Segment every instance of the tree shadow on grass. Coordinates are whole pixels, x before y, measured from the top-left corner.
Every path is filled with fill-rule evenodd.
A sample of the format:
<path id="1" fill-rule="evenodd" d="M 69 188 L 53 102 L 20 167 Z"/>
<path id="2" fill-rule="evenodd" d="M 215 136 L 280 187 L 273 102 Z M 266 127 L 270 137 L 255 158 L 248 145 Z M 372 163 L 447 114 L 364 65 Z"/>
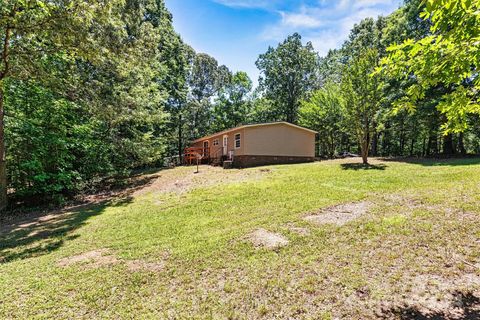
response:
<path id="1" fill-rule="evenodd" d="M 392 162 L 400 162 L 412 164 L 416 164 L 424 166 L 456 166 L 475 165 L 480 164 L 480 156 L 466 156 L 462 157 L 453 157 L 447 158 L 449 157 L 437 158 L 382 158 L 381 161 Z"/>
<path id="2" fill-rule="evenodd" d="M 363 170 L 381 170 L 381 171 L 385 170 L 388 166 L 384 164 L 372 164 L 354 163 L 342 163 L 341 166 L 343 170 L 352 170 L 356 171 Z"/>
<path id="3" fill-rule="evenodd" d="M 471 293 L 464 293 L 458 291 L 454 293 L 455 300 L 455 304 L 450 306 L 449 310 L 441 310 L 429 312 L 426 312 L 415 306 L 411 306 L 395 307 L 387 310 L 383 310 L 381 318 L 386 319 L 418 320 L 472 320 L 480 319 L 480 299 Z"/>
<path id="4" fill-rule="evenodd" d="M 132 196 L 133 192 L 150 184 L 157 177 L 147 177 L 134 180 L 132 184 L 125 188 L 107 195 L 104 194 L 95 199 L 91 199 L 89 203 L 78 205 L 67 209 L 44 213 L 32 212 L 28 214 L 18 214 L 0 219 L 0 264 L 22 259 L 40 256 L 56 250 L 66 243 L 79 237 L 79 235 L 74 232 L 86 224 L 87 220 L 104 212 L 106 208 L 116 206 L 125 206 L 132 202 L 134 198 Z"/>

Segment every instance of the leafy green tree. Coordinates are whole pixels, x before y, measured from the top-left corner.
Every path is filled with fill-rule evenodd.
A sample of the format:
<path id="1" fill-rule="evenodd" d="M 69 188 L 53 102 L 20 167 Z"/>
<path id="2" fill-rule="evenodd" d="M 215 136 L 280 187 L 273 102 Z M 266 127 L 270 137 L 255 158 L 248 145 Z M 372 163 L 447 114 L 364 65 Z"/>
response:
<path id="1" fill-rule="evenodd" d="M 215 118 L 213 127 L 215 131 L 219 131 L 234 127 L 247 122 L 250 111 L 250 105 L 249 94 L 252 89 L 252 82 L 246 73 L 241 71 L 234 74 L 231 79 L 220 92 L 216 101 L 213 112 Z"/>
<path id="2" fill-rule="evenodd" d="M 171 78 L 172 80 L 167 88 L 172 88 L 169 90 L 170 94 L 166 108 L 170 115 L 168 123 L 169 127 L 170 141 L 176 141 L 176 144 L 170 143 L 168 154 L 174 154 L 176 151 L 180 159 L 183 153 L 184 145 L 186 145 L 188 138 L 184 133 L 189 131 L 188 123 L 184 120 L 188 118 L 188 78 L 195 54 L 194 50 L 189 46 L 183 43 L 179 37 L 177 37 L 178 45 L 174 47 L 171 57 L 172 62 L 170 69 L 172 74 L 175 74 Z"/>
<path id="3" fill-rule="evenodd" d="M 191 126 L 190 129 L 189 140 L 195 139 L 207 134 L 211 123 L 211 119 L 212 107 L 211 100 L 217 92 L 219 85 L 219 68 L 217 60 L 206 54 L 200 53 L 195 55 L 190 74 L 188 78 L 189 91 L 190 91 L 187 108 L 188 108 L 188 116 L 187 120 Z M 225 76 L 225 70 L 222 68 L 222 75 Z"/>
<path id="4" fill-rule="evenodd" d="M 361 54 L 364 50 L 371 49 L 376 49 L 379 55 L 383 55 L 385 50 L 382 41 L 384 29 L 386 24 L 386 19 L 381 16 L 376 19 L 370 18 L 365 18 L 359 23 L 354 25 L 353 29 L 350 32 L 349 37 L 342 47 L 345 55 L 351 59 Z"/>
<path id="5" fill-rule="evenodd" d="M 275 108 L 273 102 L 265 97 L 259 93 L 257 88 L 252 95 L 252 108 L 248 118 L 247 122 L 252 123 L 264 123 L 273 121 L 277 120 Z"/>
<path id="6" fill-rule="evenodd" d="M 69 60 L 75 57 L 87 59 L 93 62 L 105 60 L 108 55 L 108 49 L 102 46 L 102 42 L 92 36 L 92 29 L 99 25 L 107 23 L 112 26 L 116 24 L 109 21 L 112 17 L 119 2 L 115 0 L 106 2 L 98 0 L 80 1 L 70 1 L 40 0 L 36 1 L 2 0 L 0 4 L 0 134 L 0 209 L 5 209 L 7 202 L 7 171 L 5 154 L 4 119 L 5 86 L 10 79 L 36 79 L 44 82 L 54 80 L 57 75 L 50 73 L 48 58 L 55 55 L 59 58 Z M 115 35 L 116 31 L 114 27 L 112 30 Z"/>
<path id="7" fill-rule="evenodd" d="M 275 114 L 273 120 L 282 120 L 294 123 L 298 122 L 298 112 L 300 105 L 300 101 L 305 98 L 310 91 L 315 86 L 318 57 L 311 43 L 307 42 L 305 46 L 302 43 L 300 34 L 295 33 L 287 38 L 283 43 L 279 44 L 277 48 L 270 47 L 265 54 L 261 54 L 256 62 L 257 66 L 261 72 L 260 82 L 260 86 L 263 90 L 267 99 L 271 100 L 274 104 Z"/>
<path id="8" fill-rule="evenodd" d="M 478 68 L 480 60 L 479 27 L 478 12 L 480 8 L 480 2 L 468 0 L 428 0 L 420 17 L 431 22 L 430 35 L 419 39 L 409 39 L 400 44 L 389 48 L 390 56 L 382 62 L 385 70 L 391 75 L 404 79 L 413 77 L 415 81 L 406 91 L 406 95 L 398 101 L 398 106 L 414 110 L 417 102 L 423 99 L 428 90 L 440 86 L 447 88 L 447 92 L 443 96 L 437 107 L 445 116 L 447 120 L 443 127 L 445 133 L 464 132 L 468 127 L 468 114 L 480 114 L 480 106 L 478 102 L 478 91 L 480 87 L 480 81 L 478 77 Z"/>
<path id="9" fill-rule="evenodd" d="M 0 34 L 2 41 L 2 84 L 5 114 L 9 187 L 17 197 L 50 200 L 75 193 L 109 178 L 124 174 L 133 168 L 158 165 L 165 152 L 167 135 L 165 107 L 172 101 L 181 101 L 186 95 L 187 68 L 183 64 L 187 49 L 173 29 L 170 14 L 161 0 L 127 0 L 104 2 L 86 1 L 82 2 L 66 1 L 2 1 L 0 8 Z"/>
<path id="10" fill-rule="evenodd" d="M 344 51 L 340 49 L 334 49 L 329 51 L 325 57 L 320 57 L 319 60 L 317 74 L 318 72 L 318 82 L 317 86 L 321 87 L 329 82 L 340 83 L 341 79 L 341 72 L 348 58 Z"/>
<path id="11" fill-rule="evenodd" d="M 165 109 L 169 114 L 167 121 L 167 130 L 164 134 L 170 142 L 167 146 L 167 154 L 171 155 L 176 153 L 180 158 L 183 153 L 183 149 L 188 140 L 184 133 L 188 131 L 189 127 L 185 120 L 188 116 L 187 99 L 189 90 L 188 79 L 196 53 L 189 45 L 184 43 L 179 35 L 174 30 L 172 24 L 172 16 L 165 7 L 163 1 L 156 1 L 157 5 L 157 9 L 148 15 L 155 25 L 163 31 L 160 34 L 160 41 L 158 45 L 160 52 L 159 60 L 164 71 L 162 76 L 158 80 L 168 92 L 168 97 Z"/>
<path id="12" fill-rule="evenodd" d="M 382 98 L 382 88 L 383 84 L 378 74 L 373 74 L 374 70 L 379 64 L 379 53 L 374 49 L 367 49 L 352 60 L 349 66 L 344 69 L 341 88 L 344 96 L 346 115 L 346 121 L 350 126 L 356 137 L 360 146 L 363 163 L 368 165 L 368 156 L 373 133 L 374 133 L 377 113 L 380 107 Z"/>
<path id="13" fill-rule="evenodd" d="M 300 111 L 300 118 L 299 123 L 304 126 L 319 132 L 319 140 L 320 154 L 324 156 L 333 157 L 337 151 L 337 147 L 341 144 L 341 140 L 344 135 L 344 106 L 343 99 L 339 85 L 329 82 L 320 89 L 314 92 L 308 100 L 302 101 Z"/>

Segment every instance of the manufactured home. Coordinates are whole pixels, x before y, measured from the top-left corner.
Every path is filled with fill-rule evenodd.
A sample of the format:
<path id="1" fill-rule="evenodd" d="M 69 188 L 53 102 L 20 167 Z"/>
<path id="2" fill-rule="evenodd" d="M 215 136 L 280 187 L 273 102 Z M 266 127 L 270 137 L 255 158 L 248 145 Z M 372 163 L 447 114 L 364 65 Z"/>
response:
<path id="1" fill-rule="evenodd" d="M 274 123 L 269 123 L 245 125 L 234 128 L 203 137 L 192 142 L 191 146 L 186 148 L 184 157 L 186 164 L 193 164 L 197 161 L 215 165 L 221 165 L 225 162 L 239 168 L 271 164 L 280 164 L 310 162 L 315 160 L 315 146 L 316 132 L 287 122 L 276 122 Z"/>

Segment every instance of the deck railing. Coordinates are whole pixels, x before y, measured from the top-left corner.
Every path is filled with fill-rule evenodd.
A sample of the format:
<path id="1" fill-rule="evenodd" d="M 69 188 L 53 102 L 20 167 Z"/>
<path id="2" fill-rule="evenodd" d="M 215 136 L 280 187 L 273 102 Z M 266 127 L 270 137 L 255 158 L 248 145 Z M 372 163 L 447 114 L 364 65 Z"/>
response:
<path id="1" fill-rule="evenodd" d="M 184 149 L 183 159 L 183 163 L 187 165 L 194 165 L 198 163 L 207 164 L 217 164 L 221 165 L 224 160 L 233 160 L 233 151 L 224 152 L 224 147 L 219 147 L 215 149 L 199 147 L 188 147 Z"/>
<path id="2" fill-rule="evenodd" d="M 197 162 L 208 161 L 210 158 L 210 148 L 206 147 L 186 147 L 184 151 L 183 160 L 185 164 L 190 165 L 196 164 Z"/>

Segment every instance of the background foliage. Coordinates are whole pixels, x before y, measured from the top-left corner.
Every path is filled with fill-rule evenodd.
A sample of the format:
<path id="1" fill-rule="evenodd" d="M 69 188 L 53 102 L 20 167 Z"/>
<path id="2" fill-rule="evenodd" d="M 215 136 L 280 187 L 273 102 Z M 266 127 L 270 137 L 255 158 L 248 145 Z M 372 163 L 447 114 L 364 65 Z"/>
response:
<path id="1" fill-rule="evenodd" d="M 180 156 L 189 142 L 204 135 L 243 124 L 284 120 L 318 130 L 317 155 L 325 157 L 334 157 L 347 152 L 378 156 L 429 156 L 441 154 L 480 153 L 480 129 L 478 99 L 479 85 L 478 73 L 480 33 L 479 2 L 463 0 L 422 1 L 406 0 L 402 7 L 387 17 L 368 18 L 355 25 L 341 48 L 331 50 L 325 57 L 319 57 L 310 43 L 303 43 L 300 34 L 294 34 L 259 56 L 256 63 L 261 72 L 258 88 L 253 88 L 251 78 L 244 72 L 231 70 L 207 54 L 195 52 L 174 30 L 171 16 L 162 0 L 68 1 L 44 1 L 0 0 L 0 97 L 5 109 L 6 182 L 11 197 L 20 201 L 56 203 L 79 193 L 95 190 L 99 186 L 128 174 L 135 169 L 161 166 L 165 157 Z"/>

